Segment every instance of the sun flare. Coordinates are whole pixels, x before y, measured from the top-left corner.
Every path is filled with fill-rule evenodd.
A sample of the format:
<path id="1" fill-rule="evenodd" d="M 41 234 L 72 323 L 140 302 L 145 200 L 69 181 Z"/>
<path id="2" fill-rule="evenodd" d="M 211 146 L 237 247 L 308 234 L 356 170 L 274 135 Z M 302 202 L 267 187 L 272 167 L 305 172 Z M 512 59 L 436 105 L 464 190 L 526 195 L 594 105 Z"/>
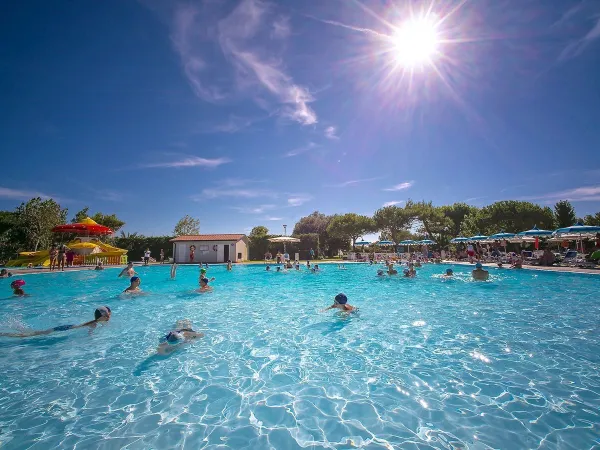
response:
<path id="1" fill-rule="evenodd" d="M 428 64 L 432 64 L 437 54 L 440 41 L 435 22 L 424 18 L 415 18 L 409 20 L 400 26 L 391 37 L 392 45 L 391 52 L 398 65 L 409 68 L 421 67 Z"/>

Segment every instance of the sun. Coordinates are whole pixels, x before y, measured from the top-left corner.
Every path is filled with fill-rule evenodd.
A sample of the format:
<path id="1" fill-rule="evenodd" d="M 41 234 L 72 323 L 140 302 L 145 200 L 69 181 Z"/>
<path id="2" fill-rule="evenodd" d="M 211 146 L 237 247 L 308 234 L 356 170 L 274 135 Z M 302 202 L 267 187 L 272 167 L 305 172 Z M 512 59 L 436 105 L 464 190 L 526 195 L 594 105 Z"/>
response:
<path id="1" fill-rule="evenodd" d="M 400 25 L 391 37 L 391 52 L 397 64 L 406 68 L 414 68 L 421 67 L 432 64 L 439 51 L 440 38 L 437 30 L 437 26 L 435 22 L 427 18 L 413 18 Z"/>

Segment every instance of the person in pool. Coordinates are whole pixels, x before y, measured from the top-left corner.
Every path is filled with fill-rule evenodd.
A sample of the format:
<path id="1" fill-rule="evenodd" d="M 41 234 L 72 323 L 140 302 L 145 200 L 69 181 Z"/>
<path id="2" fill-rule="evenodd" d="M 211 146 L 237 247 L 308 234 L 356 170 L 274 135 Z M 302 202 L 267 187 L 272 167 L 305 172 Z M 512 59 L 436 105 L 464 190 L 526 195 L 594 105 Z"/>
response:
<path id="1" fill-rule="evenodd" d="M 387 270 L 388 275 L 397 275 L 398 273 L 398 271 L 394 269 L 394 267 L 393 263 L 390 263 L 388 266 L 388 272 Z"/>
<path id="2" fill-rule="evenodd" d="M 377 272 L 377 276 L 380 277 L 384 277 L 385 275 L 384 271 L 382 270 L 384 269 L 378 269 Z"/>
<path id="3" fill-rule="evenodd" d="M 489 272 L 483 268 L 482 264 L 479 261 L 475 266 L 475 270 L 472 271 L 472 276 L 474 280 L 480 281 L 484 281 L 488 280 L 489 276 Z"/>
<path id="4" fill-rule="evenodd" d="M 231 271 L 232 269 L 232 264 L 231 260 L 228 260 L 227 263 L 227 271 Z"/>
<path id="5" fill-rule="evenodd" d="M 454 277 L 453 276 L 453 270 L 450 268 L 448 268 L 443 276 L 443 277 L 448 278 Z"/>
<path id="6" fill-rule="evenodd" d="M 103 264 L 102 261 L 98 261 L 97 265 L 94 270 L 98 271 L 100 270 L 104 270 Z"/>
<path id="7" fill-rule="evenodd" d="M 119 278 L 125 276 L 132 277 L 137 274 L 136 273 L 133 267 L 133 262 L 129 262 L 125 268 L 120 272 L 118 276 Z"/>
<path id="8" fill-rule="evenodd" d="M 204 337 L 204 334 L 193 329 L 189 320 L 178 321 L 174 330 L 172 330 L 163 337 L 157 349 L 157 353 L 160 355 L 166 355 L 171 353 L 186 343 L 190 343 L 200 338 Z"/>
<path id="9" fill-rule="evenodd" d="M 357 310 L 358 309 L 347 303 L 348 300 L 346 295 L 344 293 L 340 293 L 335 296 L 333 304 L 321 311 L 324 312 L 333 309 L 337 309 L 342 311 L 349 312 Z"/>
<path id="10" fill-rule="evenodd" d="M 208 283 L 213 281 L 216 279 L 213 277 L 209 279 L 208 279 L 206 275 L 206 269 L 202 268 L 200 272 L 200 276 L 199 281 L 200 286 L 199 291 L 202 292 L 207 292 L 212 290 L 212 287 L 209 286 Z"/>
<path id="11" fill-rule="evenodd" d="M 411 261 L 408 265 L 409 273 L 411 277 L 415 277 L 416 276 L 416 272 L 414 264 Z"/>
<path id="12" fill-rule="evenodd" d="M 177 268 L 178 267 L 176 263 L 174 261 L 173 264 L 171 266 L 170 275 L 172 280 L 174 280 L 176 278 Z"/>
<path id="13" fill-rule="evenodd" d="M 107 322 L 110 320 L 111 314 L 111 309 L 107 306 L 101 306 L 94 311 L 94 320 L 77 325 L 64 325 L 45 330 L 38 330 L 26 331 L 18 333 L 0 333 L 0 336 L 5 337 L 13 337 L 22 338 L 34 336 L 52 334 L 50 333 L 86 327 L 90 328 L 90 331 L 96 327 L 98 323 Z"/>
<path id="14" fill-rule="evenodd" d="M 132 293 L 140 293 L 143 291 L 140 289 L 141 279 L 137 276 L 132 276 L 130 280 L 130 286 L 123 291 L 123 293 L 131 294 Z"/>
<path id="15" fill-rule="evenodd" d="M 317 265 L 316 263 L 312 269 L 311 269 L 313 273 L 319 272 L 320 270 L 318 263 Z"/>
<path id="16" fill-rule="evenodd" d="M 1 269 L 0 272 L 0 278 L 7 278 L 12 277 L 12 273 L 9 272 L 5 269 Z"/>
<path id="17" fill-rule="evenodd" d="M 23 297 L 28 296 L 28 294 L 26 294 L 22 288 L 26 283 L 25 282 L 25 281 L 21 279 L 18 279 L 13 281 L 10 285 L 11 289 L 13 290 L 13 294 L 14 296 Z"/>
<path id="18" fill-rule="evenodd" d="M 268 264 L 266 267 L 266 271 L 270 271 L 270 267 Z"/>

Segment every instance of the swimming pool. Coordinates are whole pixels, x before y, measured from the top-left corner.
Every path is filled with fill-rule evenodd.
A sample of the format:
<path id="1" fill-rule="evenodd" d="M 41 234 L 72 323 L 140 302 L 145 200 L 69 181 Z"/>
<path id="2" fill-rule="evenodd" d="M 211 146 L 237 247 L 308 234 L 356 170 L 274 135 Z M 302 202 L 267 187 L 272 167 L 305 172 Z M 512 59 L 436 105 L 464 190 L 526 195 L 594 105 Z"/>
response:
<path id="1" fill-rule="evenodd" d="M 22 276 L 32 297 L 22 300 L 9 298 L 9 280 L 0 280 L 0 331 L 26 325 L 38 329 L 91 320 L 95 306 L 108 305 L 114 313 L 110 323 L 90 333 L 84 329 L 25 339 L 0 338 L 0 449 L 99 448 L 103 449 L 230 448 L 234 449 L 355 448 L 382 449 L 589 448 L 600 444 L 600 308 L 597 276 L 493 269 L 490 283 L 470 282 L 469 267 L 453 266 L 457 279 L 446 281 L 437 277 L 447 266 L 429 265 L 419 269 L 417 279 L 377 279 L 375 266 L 355 264 L 342 271 L 333 265 L 323 265 L 323 273 L 266 273 L 263 266 L 237 266 L 229 273 L 222 267 L 211 267 L 208 275 L 216 277 L 213 294 L 195 294 L 198 267 L 179 266 L 176 282 L 169 279 L 169 266 L 136 268 L 149 295 L 125 298 L 118 295 L 128 284 L 112 270 Z M 206 338 L 167 357 L 153 356 L 160 338 L 181 318 L 190 318 Z M 361 310 L 347 319 L 333 312 L 319 313 L 340 290 L 348 294 L 349 302 Z"/>

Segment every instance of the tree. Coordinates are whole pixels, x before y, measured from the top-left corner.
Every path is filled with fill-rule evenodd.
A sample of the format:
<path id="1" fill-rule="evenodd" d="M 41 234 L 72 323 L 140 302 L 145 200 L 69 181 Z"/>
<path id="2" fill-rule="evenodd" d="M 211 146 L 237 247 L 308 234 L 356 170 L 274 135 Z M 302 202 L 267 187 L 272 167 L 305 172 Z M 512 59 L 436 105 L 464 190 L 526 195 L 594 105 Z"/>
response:
<path id="1" fill-rule="evenodd" d="M 86 206 L 75 214 L 75 215 L 71 221 L 73 223 L 80 223 L 90 215 L 89 212 L 89 207 Z"/>
<path id="2" fill-rule="evenodd" d="M 89 212 L 89 207 L 86 206 L 75 214 L 75 215 L 71 222 L 74 223 L 79 223 L 89 217 L 90 218 L 99 224 L 106 226 L 112 229 L 115 233 L 126 224 L 121 220 L 114 214 L 109 215 L 98 212 L 91 216 Z"/>
<path id="3" fill-rule="evenodd" d="M 259 260 L 263 259 L 265 253 L 268 251 L 270 242 L 268 241 L 269 235 L 269 231 L 267 227 L 263 226 L 255 226 L 251 231 L 249 235 L 250 246 L 249 257 L 252 260 Z"/>
<path id="4" fill-rule="evenodd" d="M 584 223 L 585 225 L 596 226 L 600 226 L 600 212 L 598 212 L 594 215 L 586 215 L 584 219 Z"/>
<path id="5" fill-rule="evenodd" d="M 66 223 L 67 217 L 67 209 L 62 209 L 58 203 L 51 199 L 43 200 L 38 197 L 30 200 L 26 203 L 22 203 L 16 210 L 17 222 L 17 226 L 24 237 L 24 243 L 30 249 L 37 252 L 38 248 L 46 248 L 50 246 L 53 237 L 51 229 L 58 225 Z"/>
<path id="6" fill-rule="evenodd" d="M 509 200 L 496 202 L 468 215 L 464 221 L 464 231 L 466 235 L 480 234 L 489 235 L 500 232 L 508 232 L 517 233 L 531 228 L 536 225 L 541 229 L 554 229 L 554 224 L 555 220 L 553 211 L 548 207 L 543 207 L 529 202 Z"/>
<path id="7" fill-rule="evenodd" d="M 387 206 L 376 211 L 373 218 L 375 223 L 375 228 L 388 236 L 395 242 L 400 242 L 402 233 L 403 233 L 408 231 L 414 222 L 414 217 L 413 212 L 407 209 L 396 206 Z"/>
<path id="8" fill-rule="evenodd" d="M 334 217 L 329 224 L 327 230 L 328 233 L 331 237 L 344 239 L 352 241 L 353 249 L 357 238 L 365 234 L 375 230 L 375 224 L 372 218 L 354 213 L 348 213 L 343 215 Z"/>
<path id="9" fill-rule="evenodd" d="M 310 234 L 314 233 L 322 235 L 326 231 L 328 226 L 331 220 L 331 217 L 321 213 L 315 211 L 308 216 L 303 217 L 295 224 L 294 229 L 292 235 L 306 234 Z"/>
<path id="10" fill-rule="evenodd" d="M 464 225 L 465 218 L 471 214 L 476 214 L 479 208 L 463 203 L 458 202 L 452 205 L 446 206 L 442 206 L 441 208 L 447 218 L 448 217 L 452 222 L 450 233 L 451 237 L 457 237 L 463 233 L 462 229 Z"/>
<path id="11" fill-rule="evenodd" d="M 198 235 L 200 232 L 199 225 L 200 227 L 200 221 L 188 215 L 186 215 L 176 223 L 174 230 L 174 236 L 191 235 Z"/>
<path id="12" fill-rule="evenodd" d="M 454 223 L 449 217 L 447 217 L 443 208 L 433 206 L 431 202 L 422 201 L 415 203 L 407 203 L 414 216 L 421 224 L 421 226 L 418 231 L 422 234 L 424 234 L 441 245 L 447 245 L 450 239 L 456 236 L 451 236 Z"/>
<path id="13" fill-rule="evenodd" d="M 568 227 L 576 223 L 577 219 L 574 208 L 571 203 L 567 200 L 561 200 L 555 204 L 554 209 L 554 213 L 557 227 L 560 228 Z"/>

